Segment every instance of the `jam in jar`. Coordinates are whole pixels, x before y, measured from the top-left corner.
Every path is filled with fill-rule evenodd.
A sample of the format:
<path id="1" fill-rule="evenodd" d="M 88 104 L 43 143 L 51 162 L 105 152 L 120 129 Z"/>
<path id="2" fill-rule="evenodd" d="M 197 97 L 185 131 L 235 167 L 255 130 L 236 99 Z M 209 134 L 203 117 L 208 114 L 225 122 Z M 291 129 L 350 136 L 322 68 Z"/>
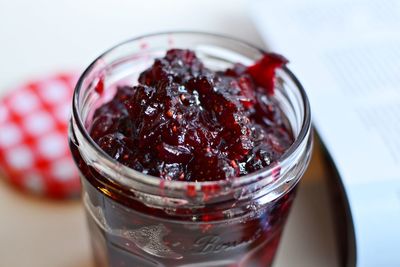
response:
<path id="1" fill-rule="evenodd" d="M 137 38 L 117 46 L 99 57 L 82 75 L 75 91 L 70 131 L 70 146 L 81 175 L 84 202 L 87 212 L 96 266 L 240 266 L 259 267 L 270 266 L 278 246 L 283 227 L 295 195 L 295 187 L 308 164 L 312 140 L 310 130 L 310 111 L 306 95 L 295 77 L 285 66 L 286 60 L 279 55 L 268 53 L 237 40 L 210 34 L 181 32 L 152 35 Z"/>

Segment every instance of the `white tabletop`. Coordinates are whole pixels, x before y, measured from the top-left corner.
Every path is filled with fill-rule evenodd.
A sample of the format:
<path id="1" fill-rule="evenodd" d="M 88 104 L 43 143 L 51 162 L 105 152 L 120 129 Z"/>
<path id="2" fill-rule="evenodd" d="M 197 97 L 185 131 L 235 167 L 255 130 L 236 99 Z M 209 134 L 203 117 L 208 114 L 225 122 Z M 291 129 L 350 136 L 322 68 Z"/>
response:
<path id="1" fill-rule="evenodd" d="M 261 39 L 253 26 L 247 11 L 246 0 L 208 0 L 148 0 L 144 1 L 128 0 L 88 0 L 84 1 L 22 0 L 0 0 L 0 94 L 30 78 L 62 70 L 81 70 L 104 50 L 121 41 L 145 33 L 176 30 L 197 30 L 227 34 L 241 38 L 259 46 L 263 45 Z M 91 258 L 87 231 L 81 205 L 78 201 L 56 202 L 29 197 L 20 194 L 1 181 L 0 186 L 0 266 L 87 267 L 91 265 Z M 304 180 L 288 222 L 274 267 L 301 266 L 338 266 L 337 249 L 334 240 L 332 215 L 330 209 L 325 181 L 320 177 L 312 177 Z"/>

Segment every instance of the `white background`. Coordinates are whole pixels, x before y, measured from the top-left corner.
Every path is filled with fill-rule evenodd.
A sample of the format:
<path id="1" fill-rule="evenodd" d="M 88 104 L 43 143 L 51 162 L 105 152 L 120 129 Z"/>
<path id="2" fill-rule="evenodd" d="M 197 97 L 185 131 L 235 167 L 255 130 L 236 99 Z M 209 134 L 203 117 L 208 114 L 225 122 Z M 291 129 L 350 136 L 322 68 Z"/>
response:
<path id="1" fill-rule="evenodd" d="M 262 44 L 261 40 L 255 31 L 247 12 L 246 1 L 174 0 L 163 1 L 151 0 L 136 1 L 132 0 L 101 0 L 91 1 L 85 0 L 79 1 L 75 0 L 63 1 L 41 0 L 27 1 L 15 0 L 10 1 L 0 0 L 0 87 L 12 85 L 22 79 L 35 75 L 58 70 L 81 68 L 87 65 L 102 52 L 117 43 L 132 37 L 153 32 L 179 30 L 198 30 L 210 32 L 224 33 L 243 38 L 258 45 Z"/>

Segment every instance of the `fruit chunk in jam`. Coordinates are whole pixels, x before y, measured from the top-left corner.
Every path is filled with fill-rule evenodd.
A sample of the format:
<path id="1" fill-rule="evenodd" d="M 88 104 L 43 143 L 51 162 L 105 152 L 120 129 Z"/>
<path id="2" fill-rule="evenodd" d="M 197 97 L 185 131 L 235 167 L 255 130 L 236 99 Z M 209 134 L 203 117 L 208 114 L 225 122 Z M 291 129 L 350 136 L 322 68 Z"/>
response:
<path id="1" fill-rule="evenodd" d="M 119 87 L 114 98 L 96 110 L 90 133 L 95 142 L 109 155 L 120 162 L 138 171 L 168 180 L 199 181 L 210 181 L 228 179 L 245 175 L 270 165 L 278 159 L 293 142 L 293 138 L 275 101 L 272 97 L 274 85 L 274 70 L 287 62 L 283 57 L 273 54 L 268 54 L 256 64 L 249 67 L 239 64 L 224 71 L 212 71 L 206 67 L 193 51 L 187 50 L 173 49 L 166 52 L 165 57 L 156 59 L 151 67 L 140 74 L 137 85 Z"/>

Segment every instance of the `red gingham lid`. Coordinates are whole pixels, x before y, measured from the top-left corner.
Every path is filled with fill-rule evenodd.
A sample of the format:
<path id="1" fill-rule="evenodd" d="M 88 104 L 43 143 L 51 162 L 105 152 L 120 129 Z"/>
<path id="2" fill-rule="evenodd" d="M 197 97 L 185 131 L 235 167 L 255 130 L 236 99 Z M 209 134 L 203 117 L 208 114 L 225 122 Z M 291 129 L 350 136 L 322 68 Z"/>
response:
<path id="1" fill-rule="evenodd" d="M 77 76 L 72 74 L 60 74 L 31 82 L 12 90 L 0 100 L 0 170 L 5 178 L 22 190 L 41 195 L 60 198 L 78 195 L 80 188 L 78 175 L 68 148 L 68 122 L 70 114 L 73 89 L 77 80 Z"/>

